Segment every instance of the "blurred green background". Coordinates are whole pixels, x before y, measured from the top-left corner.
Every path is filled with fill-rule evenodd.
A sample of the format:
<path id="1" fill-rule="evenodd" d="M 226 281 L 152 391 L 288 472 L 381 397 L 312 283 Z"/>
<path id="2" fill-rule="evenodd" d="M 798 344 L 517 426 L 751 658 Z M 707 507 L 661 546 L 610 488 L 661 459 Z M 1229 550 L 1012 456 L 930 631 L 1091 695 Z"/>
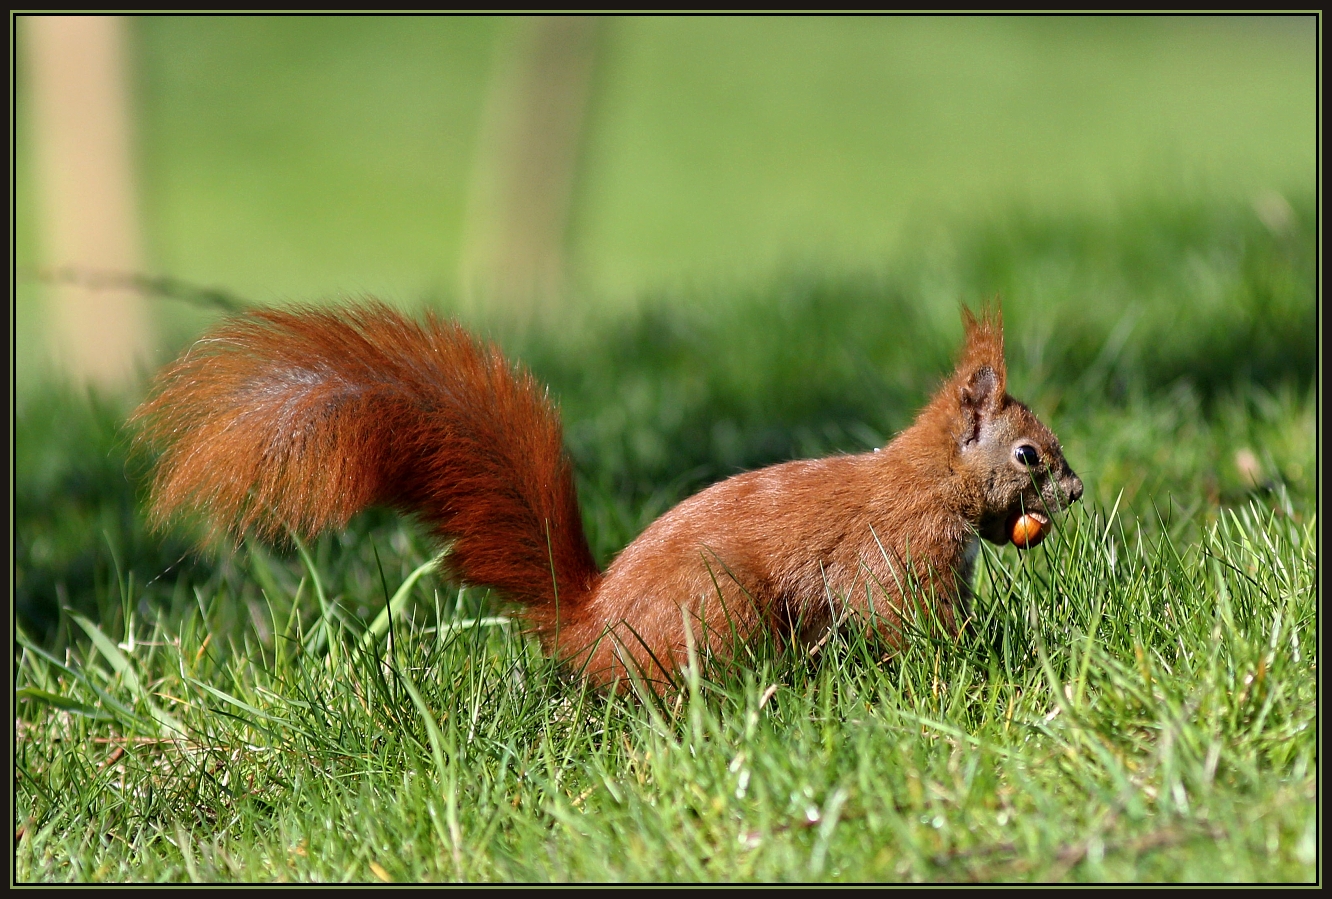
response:
<path id="1" fill-rule="evenodd" d="M 947 244 L 951 235 L 1013 214 L 1108 216 L 1155 197 L 1253 200 L 1269 190 L 1297 198 L 1313 191 L 1316 162 L 1316 24 L 1308 17 L 612 18 L 601 24 L 566 233 L 568 304 L 596 315 L 632 307 L 643 297 L 689 288 L 744 285 L 788 271 L 878 272 Z M 410 305 L 426 300 L 456 308 L 471 185 L 485 161 L 479 140 L 485 107 L 519 20 L 459 17 L 152 17 L 130 19 L 135 154 L 148 269 L 267 303 L 369 293 Z M 16 255 L 20 272 L 42 261 L 34 208 L 22 67 L 17 94 Z M 41 375 L 42 289 L 21 278 L 17 299 L 19 399 Z M 164 303 L 165 342 L 173 348 L 201 325 L 198 317 Z"/>

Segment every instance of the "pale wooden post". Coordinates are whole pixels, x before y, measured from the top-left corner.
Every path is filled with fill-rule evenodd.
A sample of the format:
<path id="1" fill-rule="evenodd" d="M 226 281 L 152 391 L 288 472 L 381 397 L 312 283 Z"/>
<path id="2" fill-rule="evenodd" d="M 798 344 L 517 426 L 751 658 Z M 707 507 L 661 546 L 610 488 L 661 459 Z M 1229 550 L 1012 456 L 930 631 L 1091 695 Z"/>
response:
<path id="1" fill-rule="evenodd" d="M 23 16 L 19 37 L 23 40 L 32 100 L 32 134 L 42 258 L 46 268 L 75 282 L 82 273 L 138 273 L 142 260 L 133 173 L 125 21 L 117 16 Z M 128 385 L 149 355 L 151 335 L 144 297 L 123 288 L 92 289 L 64 282 L 51 287 L 48 333 L 55 363 L 74 381 L 114 390 Z"/>
<path id="2" fill-rule="evenodd" d="M 530 311 L 556 298 L 563 286 L 572 195 L 597 50 L 599 21 L 596 17 L 540 16 L 520 19 L 498 55 L 479 136 L 459 269 L 463 296 L 497 300 L 517 312 Z"/>

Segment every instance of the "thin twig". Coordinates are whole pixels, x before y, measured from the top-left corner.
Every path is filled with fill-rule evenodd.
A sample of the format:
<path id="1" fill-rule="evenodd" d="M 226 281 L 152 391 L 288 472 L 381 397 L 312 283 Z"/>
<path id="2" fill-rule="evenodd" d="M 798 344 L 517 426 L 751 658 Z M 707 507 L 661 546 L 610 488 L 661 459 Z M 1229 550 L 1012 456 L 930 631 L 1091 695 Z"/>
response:
<path id="1" fill-rule="evenodd" d="M 215 308 L 230 313 L 238 313 L 256 305 L 250 300 L 222 289 L 201 287 L 170 276 L 152 276 L 141 273 L 103 270 L 72 266 L 26 269 L 19 277 L 51 284 L 68 284 L 91 290 L 130 290 L 145 296 L 179 300 L 201 306 Z"/>

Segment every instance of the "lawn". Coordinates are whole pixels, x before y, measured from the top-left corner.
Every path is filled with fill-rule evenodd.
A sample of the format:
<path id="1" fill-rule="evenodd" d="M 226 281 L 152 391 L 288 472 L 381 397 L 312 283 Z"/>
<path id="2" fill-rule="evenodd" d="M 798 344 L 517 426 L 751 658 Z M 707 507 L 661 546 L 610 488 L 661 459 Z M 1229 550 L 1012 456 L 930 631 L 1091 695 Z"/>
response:
<path id="1" fill-rule="evenodd" d="M 815 654 L 755 644 L 730 664 L 701 668 L 669 699 L 595 693 L 544 658 L 503 599 L 423 571 L 438 551 L 415 524 L 375 509 L 298 551 L 251 542 L 198 549 L 188 528 L 149 532 L 142 511 L 147 466 L 124 423 L 133 399 L 74 392 L 29 369 L 14 424 L 15 882 L 671 881 L 1310 882 L 1317 879 L 1318 207 L 1314 181 L 1313 81 L 1296 72 L 1306 35 L 1280 20 L 1078 22 L 889 20 L 762 23 L 637 20 L 614 22 L 606 54 L 621 76 L 600 84 L 569 250 L 589 301 L 542 330 L 479 314 L 470 319 L 549 386 L 561 408 L 590 542 L 603 565 L 673 503 L 723 476 L 777 461 L 875 448 L 904 426 L 949 368 L 962 332 L 957 307 L 1002 296 L 1011 390 L 1053 428 L 1088 492 L 1038 549 L 984 548 L 978 568 L 975 628 L 955 639 L 925 631 L 888 659 L 853 631 L 837 633 Z M 381 143 L 353 125 L 379 118 L 438 132 L 478 111 L 497 23 L 472 19 L 437 35 L 395 20 L 232 20 L 154 19 L 141 26 L 146 216 L 155 270 L 264 303 L 369 288 L 400 304 L 451 307 L 470 139 L 396 143 L 370 181 L 359 181 Z M 912 107 L 928 141 L 902 149 L 899 179 L 873 174 L 891 112 Z M 156 298 L 175 349 L 214 312 Z M 19 197 L 19 263 L 35 254 L 31 211 Z M 395 46 L 401 71 L 376 69 L 369 39 Z M 19 325 L 39 325 L 35 288 L 20 289 Z M 451 107 L 401 88 L 436 78 Z M 425 178 L 422 157 L 439 152 L 453 160 Z M 863 91 L 819 90 L 816 75 Z"/>

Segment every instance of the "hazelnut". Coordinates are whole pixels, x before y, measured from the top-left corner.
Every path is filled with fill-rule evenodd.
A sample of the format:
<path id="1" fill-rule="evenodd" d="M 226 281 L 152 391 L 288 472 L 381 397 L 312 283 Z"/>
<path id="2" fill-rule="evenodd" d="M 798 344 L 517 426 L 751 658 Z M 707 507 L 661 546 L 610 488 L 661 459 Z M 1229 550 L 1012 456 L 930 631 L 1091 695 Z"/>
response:
<path id="1" fill-rule="evenodd" d="M 1009 533 L 1012 543 L 1020 550 L 1029 549 L 1039 544 L 1049 532 L 1050 526 L 1050 519 L 1044 514 L 1037 512 L 1018 513 L 1010 520 Z"/>

